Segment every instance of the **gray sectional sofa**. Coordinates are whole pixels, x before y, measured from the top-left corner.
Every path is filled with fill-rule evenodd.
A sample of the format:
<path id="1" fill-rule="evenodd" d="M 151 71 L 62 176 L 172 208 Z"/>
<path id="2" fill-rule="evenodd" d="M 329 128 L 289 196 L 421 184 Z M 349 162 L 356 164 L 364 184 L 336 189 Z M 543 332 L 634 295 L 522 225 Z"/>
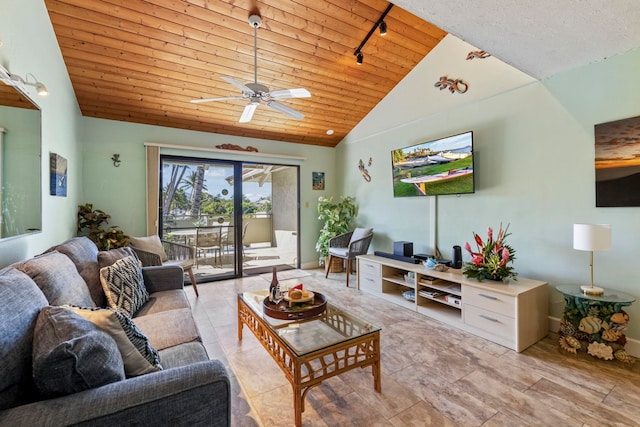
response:
<path id="1" fill-rule="evenodd" d="M 228 375 L 221 361 L 209 360 L 192 316 L 189 302 L 183 289 L 183 272 L 180 266 L 144 267 L 141 274 L 149 297 L 132 318 L 138 331 L 148 338 L 147 347 L 160 365 L 152 367 L 151 372 L 133 376 L 126 374 L 126 364 L 113 345 L 117 340 L 73 311 L 72 307 L 88 307 L 82 311 L 113 314 L 93 307 L 106 307 L 107 301 L 100 280 L 100 266 L 112 264 L 126 255 L 128 250 L 101 252 L 88 238 L 80 237 L 71 239 L 50 249 L 40 256 L 0 269 L 0 426 L 133 425 L 189 425 L 230 426 L 230 385 Z M 61 325 L 75 324 L 72 338 L 58 337 L 66 333 Z M 50 363 L 51 357 L 60 355 L 61 366 Z M 54 351 L 42 350 L 52 346 Z M 73 375 L 66 371 L 74 368 Z"/>

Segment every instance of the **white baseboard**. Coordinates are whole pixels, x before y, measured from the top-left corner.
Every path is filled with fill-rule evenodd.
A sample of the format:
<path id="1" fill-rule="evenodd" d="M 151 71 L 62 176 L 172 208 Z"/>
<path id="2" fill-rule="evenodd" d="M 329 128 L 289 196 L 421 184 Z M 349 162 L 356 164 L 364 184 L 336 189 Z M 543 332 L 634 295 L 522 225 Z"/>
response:
<path id="1" fill-rule="evenodd" d="M 640 358 L 640 340 L 632 339 L 627 337 L 627 342 L 625 346 L 625 350 L 633 357 Z M 549 316 L 549 330 L 557 333 L 559 330 L 560 318 L 553 317 Z"/>

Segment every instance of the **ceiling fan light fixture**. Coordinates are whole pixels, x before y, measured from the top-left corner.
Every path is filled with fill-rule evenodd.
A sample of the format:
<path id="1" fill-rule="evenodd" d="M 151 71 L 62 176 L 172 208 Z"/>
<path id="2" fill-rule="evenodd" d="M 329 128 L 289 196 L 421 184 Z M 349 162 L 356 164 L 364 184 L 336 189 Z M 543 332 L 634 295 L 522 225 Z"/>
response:
<path id="1" fill-rule="evenodd" d="M 249 17 L 249 24 L 253 28 L 254 44 L 253 54 L 254 64 L 254 81 L 251 83 L 244 84 L 231 77 L 222 76 L 222 79 L 242 91 L 242 95 L 216 98 L 204 98 L 191 100 L 190 103 L 198 103 L 233 100 L 248 100 L 249 102 L 244 108 L 238 123 L 245 123 L 251 121 L 254 114 L 259 104 L 264 103 L 271 108 L 279 112 L 281 112 L 296 120 L 300 120 L 305 117 L 302 113 L 292 108 L 274 101 L 274 99 L 301 98 L 307 98 L 311 96 L 310 92 L 304 88 L 295 88 L 270 91 L 268 87 L 262 84 L 258 83 L 257 74 L 257 30 L 262 24 L 261 16 L 254 14 Z"/>

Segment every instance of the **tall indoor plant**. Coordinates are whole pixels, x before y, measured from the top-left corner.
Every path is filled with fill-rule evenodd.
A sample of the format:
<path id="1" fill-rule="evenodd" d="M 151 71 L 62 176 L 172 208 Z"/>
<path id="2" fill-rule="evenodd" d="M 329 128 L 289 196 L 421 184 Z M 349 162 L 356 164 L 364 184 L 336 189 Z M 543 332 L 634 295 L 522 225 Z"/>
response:
<path id="1" fill-rule="evenodd" d="M 351 223 L 356 213 L 355 198 L 350 196 L 343 197 L 337 202 L 333 202 L 332 197 L 327 198 L 321 196 L 318 200 L 318 204 L 317 209 L 319 214 L 318 219 L 324 222 L 320 232 L 316 245 L 316 250 L 320 256 L 320 263 L 323 264 L 328 255 L 329 249 L 329 240 L 336 236 L 350 231 Z"/>

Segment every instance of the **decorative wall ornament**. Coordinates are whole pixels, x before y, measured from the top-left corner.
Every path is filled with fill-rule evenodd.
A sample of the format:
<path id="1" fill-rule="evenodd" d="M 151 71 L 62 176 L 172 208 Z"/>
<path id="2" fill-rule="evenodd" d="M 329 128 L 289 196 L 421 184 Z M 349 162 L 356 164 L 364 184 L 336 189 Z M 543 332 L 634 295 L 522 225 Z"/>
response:
<path id="1" fill-rule="evenodd" d="M 258 149 L 252 146 L 247 146 L 246 148 L 235 144 L 222 144 L 220 145 L 216 145 L 215 147 L 219 149 L 232 150 L 244 151 L 253 152 L 258 152 Z"/>
<path id="2" fill-rule="evenodd" d="M 365 165 L 362 159 L 359 160 L 358 168 L 363 177 L 363 178 L 366 182 L 370 182 L 371 181 L 371 177 L 368 171 L 365 167 Z M 367 166 L 370 167 L 372 164 L 372 159 L 370 156 Z"/>
<path id="3" fill-rule="evenodd" d="M 434 84 L 434 86 L 439 88 L 440 90 L 447 89 L 452 93 L 457 92 L 463 94 L 467 92 L 469 85 L 460 79 L 451 79 L 446 76 L 442 76 L 439 81 Z"/>
<path id="4" fill-rule="evenodd" d="M 484 59 L 485 59 L 491 56 L 492 55 L 483 50 L 479 50 L 477 51 L 473 51 L 469 52 L 466 58 L 466 60 L 471 60 L 475 58 Z"/>
<path id="5" fill-rule="evenodd" d="M 113 154 L 112 158 L 111 159 L 113 162 L 114 167 L 119 167 L 121 163 L 120 156 L 120 154 Z"/>
<path id="6" fill-rule="evenodd" d="M 323 172 L 312 172 L 312 189 L 315 190 L 324 190 L 325 188 L 325 173 Z"/>
<path id="7" fill-rule="evenodd" d="M 55 153 L 50 153 L 50 195 L 66 197 L 67 195 L 67 159 Z"/>

